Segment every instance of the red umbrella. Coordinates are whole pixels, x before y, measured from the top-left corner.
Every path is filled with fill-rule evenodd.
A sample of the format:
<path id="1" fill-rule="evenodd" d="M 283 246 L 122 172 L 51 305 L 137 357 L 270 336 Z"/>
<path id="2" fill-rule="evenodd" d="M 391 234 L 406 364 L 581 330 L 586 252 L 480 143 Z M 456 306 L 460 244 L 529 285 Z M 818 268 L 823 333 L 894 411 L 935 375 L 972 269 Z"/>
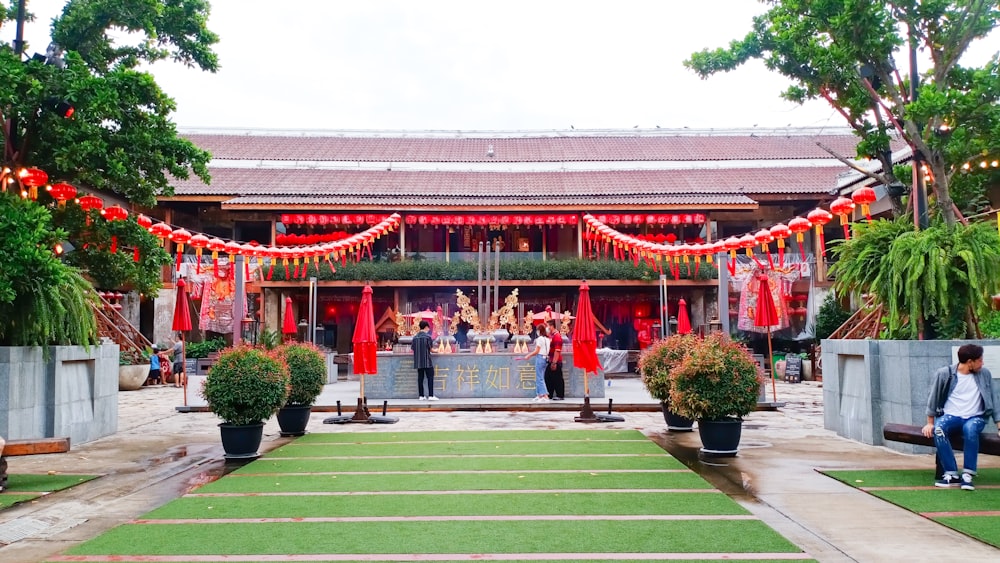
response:
<path id="1" fill-rule="evenodd" d="M 288 335 L 297 335 L 298 329 L 294 319 L 294 314 L 292 304 L 292 300 L 290 297 L 286 297 L 284 319 L 283 317 L 282 333 L 288 337 Z"/>
<path id="2" fill-rule="evenodd" d="M 601 367 L 597 354 L 596 329 L 589 294 L 589 287 L 584 280 L 579 289 L 579 299 L 572 337 L 573 365 L 583 370 L 585 387 L 583 411 L 576 421 L 596 421 L 597 419 L 591 409 L 589 401 L 589 372 L 597 372 Z"/>
<path id="3" fill-rule="evenodd" d="M 171 330 L 179 332 L 182 343 L 181 366 L 185 366 L 185 332 L 192 330 L 192 324 L 185 280 L 181 278 L 177 280 L 176 288 L 177 292 Z M 185 377 L 184 384 L 184 405 L 187 406 L 187 381 Z M 175 378 L 180 376 L 175 374 Z"/>
<path id="4" fill-rule="evenodd" d="M 686 302 L 683 298 L 678 301 L 678 321 L 677 330 L 678 334 L 690 334 L 692 331 Z"/>
<path id="5" fill-rule="evenodd" d="M 378 374 L 377 357 L 377 338 L 374 321 L 372 297 L 372 288 L 366 284 L 364 288 L 353 338 L 354 372 L 361 375 L 360 386 L 360 396 L 354 420 L 367 420 L 368 416 L 364 404 L 364 374 Z"/>
<path id="6" fill-rule="evenodd" d="M 771 337 L 771 327 L 778 326 L 780 321 L 771 290 L 768 276 L 761 273 L 758 277 L 759 288 L 757 298 L 757 302 L 754 314 L 754 325 L 758 327 L 762 327 L 766 328 L 768 348 L 768 361 L 773 361 L 773 357 Z M 776 391 L 773 374 L 771 375 L 773 400 L 776 402 Z"/>

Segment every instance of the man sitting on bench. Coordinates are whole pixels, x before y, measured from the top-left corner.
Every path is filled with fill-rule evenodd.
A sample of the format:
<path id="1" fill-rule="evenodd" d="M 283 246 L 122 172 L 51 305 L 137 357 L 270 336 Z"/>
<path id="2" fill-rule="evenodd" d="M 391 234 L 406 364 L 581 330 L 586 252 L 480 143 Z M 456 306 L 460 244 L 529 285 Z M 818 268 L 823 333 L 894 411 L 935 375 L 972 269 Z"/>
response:
<path id="1" fill-rule="evenodd" d="M 927 423 L 922 429 L 922 434 L 928 438 L 933 437 L 944 475 L 935 481 L 935 486 L 942 487 L 960 486 L 964 490 L 974 490 L 973 479 L 977 472 L 977 461 L 979 450 L 979 436 L 985 426 L 987 418 L 992 418 L 1000 430 L 1000 421 L 994 411 L 994 394 L 991 371 L 983 367 L 983 347 L 973 344 L 967 344 L 960 347 L 957 354 L 959 363 L 940 368 L 934 375 L 927 405 Z M 959 476 L 956 458 L 948 437 L 951 432 L 960 429 L 963 433 L 963 473 Z"/>

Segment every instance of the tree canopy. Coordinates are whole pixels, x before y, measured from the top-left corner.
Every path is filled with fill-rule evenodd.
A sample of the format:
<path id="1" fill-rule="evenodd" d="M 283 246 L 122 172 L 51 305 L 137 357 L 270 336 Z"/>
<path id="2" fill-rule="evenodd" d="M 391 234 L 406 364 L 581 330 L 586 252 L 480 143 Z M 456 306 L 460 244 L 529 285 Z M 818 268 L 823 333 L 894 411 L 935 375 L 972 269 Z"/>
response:
<path id="1" fill-rule="evenodd" d="M 899 185 L 906 172 L 893 164 L 890 140 L 897 136 L 928 164 L 927 174 L 938 214 L 949 226 L 955 223 L 963 213 L 980 211 L 985 205 L 985 186 L 1000 180 L 1000 171 L 995 167 L 979 168 L 980 162 L 996 159 L 1000 149 L 1000 59 L 996 54 L 980 68 L 960 64 L 970 45 L 996 29 L 1000 15 L 997 1 L 901 0 L 897 1 L 817 0 L 771 0 L 765 13 L 754 18 L 750 32 L 725 47 L 694 52 L 684 64 L 702 77 L 733 70 L 752 59 L 762 60 L 767 68 L 788 77 L 793 82 L 781 96 L 795 102 L 823 98 L 838 111 L 861 138 L 857 156 L 881 161 L 881 171 L 857 170 L 887 186 Z M 921 69 L 915 94 L 910 92 L 911 77 L 904 72 L 911 44 L 916 54 L 930 57 L 930 65 Z M 899 199 L 894 200 L 894 211 L 902 211 Z"/>
<path id="2" fill-rule="evenodd" d="M 64 181 L 77 187 L 79 195 L 86 193 L 123 200 L 137 206 L 154 207 L 157 196 L 172 194 L 171 181 L 195 175 L 207 181 L 209 154 L 179 136 L 170 116 L 177 106 L 141 65 L 169 60 L 214 73 L 219 65 L 212 48 L 219 38 L 206 27 L 210 7 L 206 0 L 70 0 L 51 24 L 51 46 L 28 45 L 20 55 L 15 44 L 0 44 L 0 114 L 12 124 L 3 131 L 5 166 L 12 171 L 29 165 L 47 171 L 51 182 Z M 114 226 L 87 224 L 81 214 L 57 209 L 53 214 L 56 227 L 64 227 L 79 252 L 67 256 L 68 261 L 85 269 L 99 287 L 114 289 L 125 285 L 153 295 L 160 286 L 159 267 L 167 258 L 151 236 L 131 221 Z M 115 234 L 121 247 L 139 247 L 141 260 L 109 254 L 111 236 Z M 14 25 L 17 0 L 12 0 L 0 25 Z M 57 109 L 63 103 L 75 108 L 68 119 Z M 40 204 L 52 203 L 44 193 L 39 196 Z"/>

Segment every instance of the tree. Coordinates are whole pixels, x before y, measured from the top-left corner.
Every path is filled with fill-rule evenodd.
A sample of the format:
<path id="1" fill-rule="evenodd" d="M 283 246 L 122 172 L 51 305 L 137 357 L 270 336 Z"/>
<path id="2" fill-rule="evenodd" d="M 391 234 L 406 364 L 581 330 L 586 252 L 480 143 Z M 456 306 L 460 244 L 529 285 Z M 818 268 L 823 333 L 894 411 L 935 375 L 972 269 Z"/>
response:
<path id="1" fill-rule="evenodd" d="M 51 181 L 67 181 L 81 191 L 113 196 L 140 206 L 154 207 L 157 196 L 172 194 L 171 182 L 173 178 L 186 179 L 192 172 L 207 182 L 209 154 L 178 135 L 170 116 L 176 104 L 139 65 L 167 59 L 214 73 L 219 64 L 212 48 L 219 38 L 206 27 L 210 4 L 204 0 L 70 0 L 51 26 L 53 43 L 42 57 L 27 58 L 18 53 L 18 45 L 0 44 L 0 111 L 11 124 L 3 129 L 4 167 L 15 171 L 28 165 L 47 171 Z M 153 295 L 161 287 L 159 267 L 169 259 L 152 236 L 132 220 L 111 226 L 95 221 L 88 225 L 78 207 L 53 212 L 57 227 L 64 228 L 79 251 L 67 256 L 68 261 L 85 269 L 99 287 L 114 288 L 126 285 Z M 132 255 L 110 255 L 111 236 L 116 235 L 120 247 L 139 247 L 140 263 L 132 262 Z M 13 0 L 0 25 L 10 23 L 16 16 L 17 0 Z M 53 201 L 42 192 L 38 203 L 49 206 Z M 68 119 L 62 110 L 69 105 L 75 110 Z M 113 38 L 127 36 L 127 45 Z"/>
<path id="2" fill-rule="evenodd" d="M 971 68 L 958 64 L 970 45 L 997 27 L 1000 12 L 997 1 L 900 0 L 896 1 L 774 0 L 766 12 L 754 18 L 752 30 L 742 39 L 732 41 L 728 47 L 696 52 L 684 64 L 704 78 L 719 72 L 732 70 L 752 59 L 759 59 L 794 82 L 781 96 L 795 102 L 823 98 L 838 111 L 861 139 L 857 156 L 881 161 L 881 172 L 868 172 L 837 154 L 847 165 L 887 186 L 899 186 L 905 170 L 894 166 L 889 140 L 896 135 L 929 165 L 937 212 L 947 225 L 954 225 L 963 212 L 981 210 L 985 185 L 1000 179 L 996 171 L 979 174 L 969 160 L 1000 154 L 1000 60 L 996 55 L 983 67 Z M 929 55 L 932 62 L 913 94 L 910 90 L 911 78 L 900 74 L 896 62 L 908 45 Z M 903 211 L 898 191 L 892 204 L 897 215 Z"/>

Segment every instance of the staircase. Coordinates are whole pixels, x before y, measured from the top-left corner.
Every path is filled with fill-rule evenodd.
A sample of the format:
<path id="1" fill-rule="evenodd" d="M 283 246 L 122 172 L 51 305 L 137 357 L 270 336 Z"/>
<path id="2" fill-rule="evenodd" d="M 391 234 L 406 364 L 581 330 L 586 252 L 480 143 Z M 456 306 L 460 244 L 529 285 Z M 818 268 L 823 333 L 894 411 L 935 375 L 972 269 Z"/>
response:
<path id="1" fill-rule="evenodd" d="M 91 304 L 97 320 L 99 336 L 109 338 L 120 346 L 121 353 L 129 358 L 132 364 L 140 364 L 147 363 L 145 356 L 145 351 L 152 347 L 152 343 L 147 340 L 120 312 L 121 305 L 112 303 L 102 295 L 99 295 L 99 304 Z"/>
<path id="2" fill-rule="evenodd" d="M 885 307 L 880 303 L 876 303 L 875 295 L 868 295 L 865 299 L 865 303 L 843 324 L 827 338 L 834 339 L 877 339 L 885 327 L 882 321 Z M 822 355 L 820 346 L 816 346 L 814 356 L 816 360 L 816 371 L 821 374 L 822 370 Z"/>

